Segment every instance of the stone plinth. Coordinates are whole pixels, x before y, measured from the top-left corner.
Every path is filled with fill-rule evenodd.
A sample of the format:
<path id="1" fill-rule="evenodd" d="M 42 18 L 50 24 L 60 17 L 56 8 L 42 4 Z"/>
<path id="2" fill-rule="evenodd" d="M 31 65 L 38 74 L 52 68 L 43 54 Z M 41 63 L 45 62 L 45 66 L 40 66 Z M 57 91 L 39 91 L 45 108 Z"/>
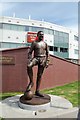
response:
<path id="1" fill-rule="evenodd" d="M 20 97 L 19 102 L 19 106 L 24 109 L 31 110 L 39 110 L 44 109 L 45 110 L 50 108 L 50 103 L 51 99 L 49 95 L 44 94 L 44 97 L 39 97 L 35 95 L 32 96 L 34 97 L 30 100 L 26 100 L 24 96 L 24 95 Z"/>

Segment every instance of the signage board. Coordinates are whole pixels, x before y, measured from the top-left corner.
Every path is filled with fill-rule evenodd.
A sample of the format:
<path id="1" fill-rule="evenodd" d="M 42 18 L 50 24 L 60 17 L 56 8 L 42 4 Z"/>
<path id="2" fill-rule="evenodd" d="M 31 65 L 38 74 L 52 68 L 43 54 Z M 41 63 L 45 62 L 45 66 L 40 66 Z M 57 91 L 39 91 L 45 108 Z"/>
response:
<path id="1" fill-rule="evenodd" d="M 5 65 L 14 65 L 15 63 L 15 58 L 12 56 L 0 56 L 0 64 Z"/>
<path id="2" fill-rule="evenodd" d="M 37 34 L 36 32 L 28 32 L 27 35 L 27 42 L 29 43 L 33 43 L 31 42 L 35 41 Z"/>

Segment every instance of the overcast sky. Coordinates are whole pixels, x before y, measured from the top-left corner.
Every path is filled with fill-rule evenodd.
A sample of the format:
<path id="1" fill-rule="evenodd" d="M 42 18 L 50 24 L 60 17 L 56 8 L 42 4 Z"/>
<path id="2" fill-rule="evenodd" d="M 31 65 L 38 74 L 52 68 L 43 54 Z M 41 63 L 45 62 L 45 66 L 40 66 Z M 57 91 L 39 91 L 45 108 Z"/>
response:
<path id="1" fill-rule="evenodd" d="M 4 3 L 0 3 L 0 8 L 3 8 L 1 9 L 0 10 L 0 16 L 8 16 L 12 17 L 14 12 L 16 16 L 16 17 L 21 18 L 29 19 L 28 18 L 29 14 L 31 17 L 31 19 L 37 20 L 41 20 L 44 19 L 44 21 L 49 22 L 60 25 L 64 26 L 68 28 L 70 28 L 75 31 L 77 32 L 78 30 L 78 2 L 2 2 Z"/>

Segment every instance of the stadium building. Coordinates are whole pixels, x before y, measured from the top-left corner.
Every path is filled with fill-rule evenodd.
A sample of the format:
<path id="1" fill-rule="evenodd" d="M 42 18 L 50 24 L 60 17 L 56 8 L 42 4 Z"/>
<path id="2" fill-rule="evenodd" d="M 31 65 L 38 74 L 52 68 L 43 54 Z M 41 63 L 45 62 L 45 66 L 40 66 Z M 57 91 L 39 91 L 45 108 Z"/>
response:
<path id="1" fill-rule="evenodd" d="M 55 55 L 69 60 L 74 62 L 78 62 L 78 51 L 79 53 L 78 46 L 79 39 L 78 38 L 78 34 L 71 30 L 65 27 L 51 23 L 43 21 L 43 20 L 41 21 L 33 20 L 29 18 L 30 19 L 24 19 L 13 17 L 8 17 L 2 16 L 4 17 L 0 17 L 0 50 L 7 49 L 22 47 L 29 46 L 34 39 L 36 35 L 36 31 L 37 33 L 40 29 L 41 30 L 44 32 L 44 41 L 48 44 L 49 48 L 49 51 L 51 55 Z"/>

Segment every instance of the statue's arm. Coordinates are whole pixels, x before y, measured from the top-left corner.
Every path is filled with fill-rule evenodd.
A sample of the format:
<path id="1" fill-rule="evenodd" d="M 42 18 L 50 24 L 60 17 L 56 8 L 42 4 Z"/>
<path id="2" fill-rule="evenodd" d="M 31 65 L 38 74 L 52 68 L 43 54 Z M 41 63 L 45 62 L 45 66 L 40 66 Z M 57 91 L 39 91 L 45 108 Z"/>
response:
<path id="1" fill-rule="evenodd" d="M 47 44 L 46 45 L 46 67 L 48 67 L 49 63 L 49 48 Z"/>
<path id="2" fill-rule="evenodd" d="M 32 60 L 32 53 L 34 49 L 34 42 L 32 42 L 31 45 L 30 49 L 28 53 L 28 59 L 31 60 Z"/>

